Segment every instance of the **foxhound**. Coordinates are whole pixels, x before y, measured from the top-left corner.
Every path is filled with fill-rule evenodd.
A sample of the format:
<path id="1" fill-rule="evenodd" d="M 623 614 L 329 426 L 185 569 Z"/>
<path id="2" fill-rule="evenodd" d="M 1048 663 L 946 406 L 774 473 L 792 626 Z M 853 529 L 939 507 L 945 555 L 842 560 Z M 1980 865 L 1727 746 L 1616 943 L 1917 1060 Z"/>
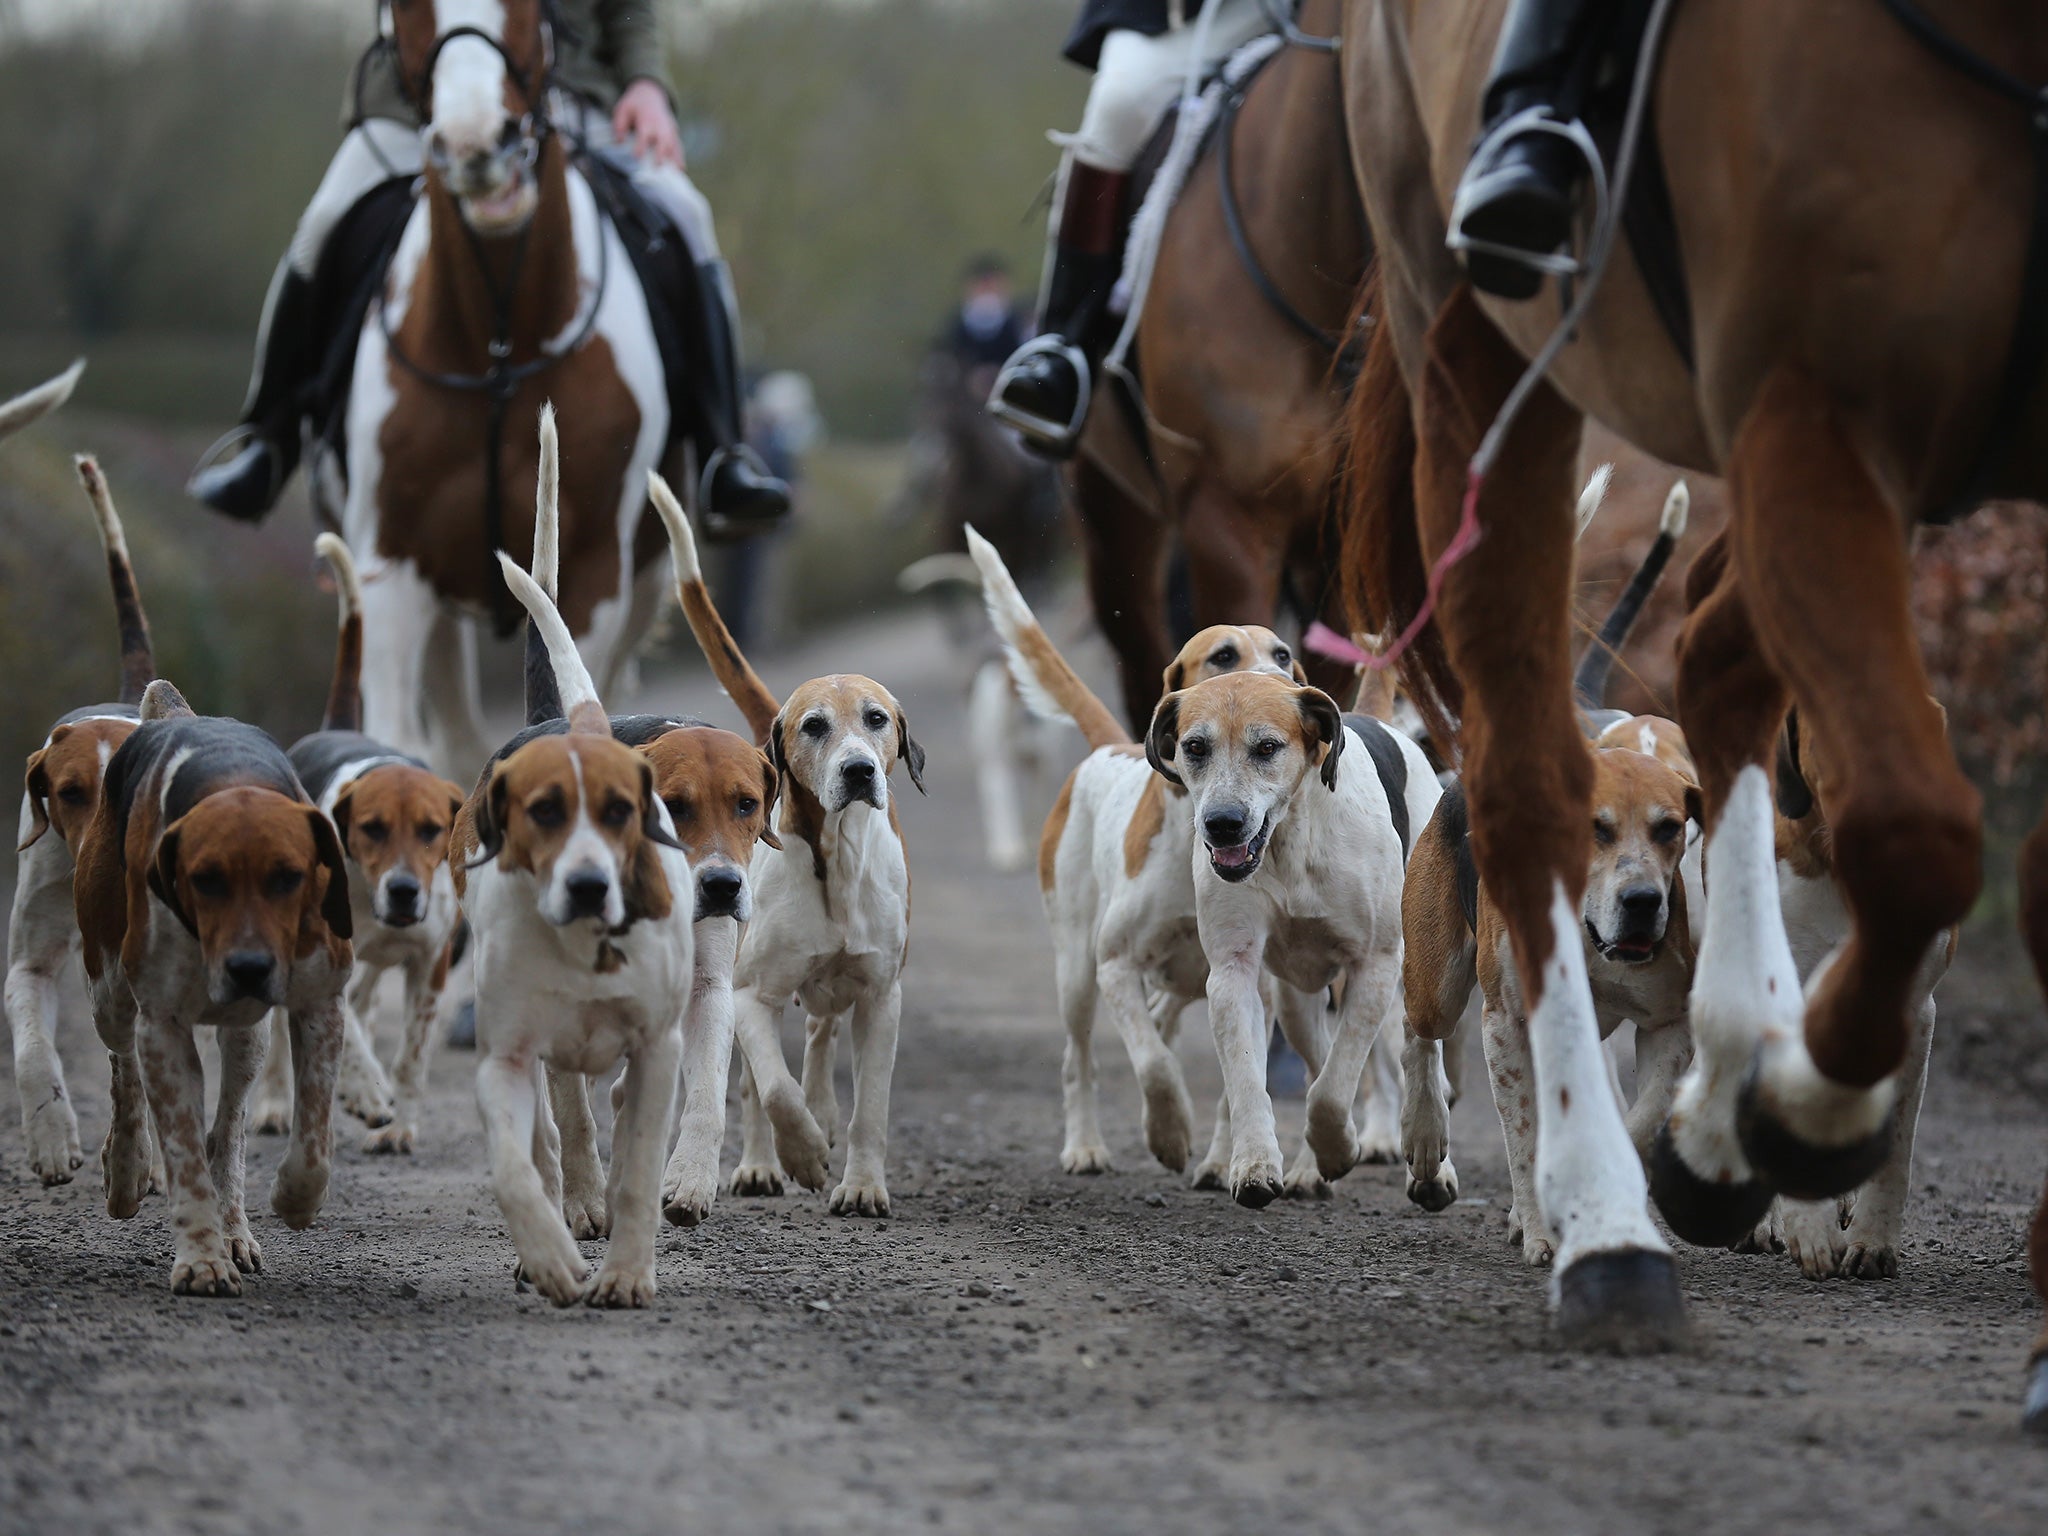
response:
<path id="1" fill-rule="evenodd" d="M 76 465 L 95 513 L 106 554 L 119 634 L 121 677 L 118 701 L 82 706 L 59 718 L 43 745 L 27 761 L 18 837 L 18 861 L 9 929 L 5 1005 L 11 1027 L 15 1074 L 31 1168 L 45 1185 L 68 1183 L 83 1160 L 79 1130 L 54 1037 L 59 1008 L 58 980 L 79 941 L 72 891 L 78 851 L 98 805 L 106 764 L 137 725 L 137 706 L 155 671 L 149 633 L 119 519 L 96 461 L 82 456 Z M 18 417 L 26 412 L 18 400 L 0 409 Z"/>
<path id="2" fill-rule="evenodd" d="M 1340 987 L 1335 1036 L 1307 1093 L 1307 1141 L 1324 1179 L 1338 1178 L 1356 1162 L 1359 1148 L 1351 1116 L 1368 1050 L 1400 1000 L 1401 904 L 1407 800 L 1390 795 L 1390 772 L 1374 759 L 1400 748 L 1380 722 L 1346 718 L 1326 693 L 1270 674 L 1239 673 L 1202 680 L 1162 698 L 1149 727 L 1145 751 L 1155 772 L 1188 790 L 1197 931 L 1208 966 L 1207 993 L 1233 1133 L 1227 1185 L 1239 1203 L 1260 1208 L 1284 1191 L 1271 1102 L 1265 1088 L 1264 974 L 1311 995 Z M 1434 1211 L 1456 1199 L 1456 1175 L 1448 1155 L 1448 1113 L 1440 1042 L 1404 1032 L 1404 1149 L 1411 1200 Z M 1386 734 L 1384 743 L 1360 735 L 1362 725 Z"/>
<path id="3" fill-rule="evenodd" d="M 506 585 L 525 607 L 551 662 L 568 729 L 562 734 L 526 732 L 489 764 L 458 817 L 451 855 L 459 901 L 472 929 L 478 997 L 478 1095 L 495 1191 L 517 1252 L 521 1276 L 557 1305 L 645 1307 L 657 1292 L 654 1264 L 663 1156 L 681 1056 L 680 1026 L 690 998 L 694 953 L 689 870 L 646 758 L 616 739 L 568 628 L 540 586 L 500 552 Z M 546 1096 L 545 1068 L 586 1075 L 609 1071 L 623 1056 L 627 1066 L 620 1089 L 604 1215 L 611 1243 L 593 1281 L 563 1213 L 561 1148 Z"/>
<path id="4" fill-rule="evenodd" d="M 290 1146 L 273 1184 L 271 1207 L 294 1230 L 310 1225 L 325 1198 L 331 1158 L 330 1111 L 342 1034 L 342 994 L 351 966 L 352 913 L 345 857 L 332 823 L 306 796 L 286 755 L 259 729 L 229 720 L 196 717 L 173 686 L 159 679 L 144 692 L 137 726 L 107 762 L 100 799 L 80 844 L 74 892 L 95 1025 L 112 1058 L 113 1115 L 102 1157 L 108 1214 L 122 1220 L 135 1214 L 149 1174 L 148 1133 L 153 1120 L 167 1175 L 174 1235 L 173 1292 L 238 1296 L 242 1275 L 262 1269 L 262 1252 L 243 1210 L 247 1091 L 262 1064 L 269 1010 L 287 1010 L 296 1093 Z M 193 1030 L 217 1025 L 222 1080 L 212 1129 L 204 1128 L 203 1076 Z"/>
<path id="5" fill-rule="evenodd" d="M 1060 1166 L 1071 1174 L 1096 1174 L 1113 1166 L 1100 1130 L 1092 1043 L 1098 1002 L 1106 1003 L 1141 1086 L 1146 1143 L 1159 1163 L 1179 1173 L 1187 1167 L 1193 1148 L 1191 1101 L 1172 1042 L 1186 1007 L 1204 993 L 1208 969 L 1194 924 L 1195 894 L 1190 865 L 1194 833 L 1181 808 L 1182 791 L 1151 771 L 1110 710 L 1088 689 L 1045 634 L 994 547 L 970 527 L 966 533 L 993 625 L 1004 645 L 1019 690 L 1036 715 L 1073 722 L 1093 750 L 1066 780 L 1045 827 L 1038 856 L 1041 890 L 1054 941 L 1057 997 L 1068 1036 L 1063 1073 L 1066 1130 Z M 1288 644 L 1260 626 L 1213 626 L 1190 639 L 1166 670 L 1162 685 L 1168 693 L 1203 678 L 1253 670 L 1306 681 Z M 1282 1031 L 1313 1069 L 1322 1063 L 1319 997 L 1277 993 Z M 1193 1177 L 1196 1188 L 1222 1187 L 1230 1155 L 1228 1101 L 1219 1102 L 1214 1141 Z M 1306 1145 L 1288 1172 L 1288 1193 L 1310 1195 L 1327 1188 Z"/>
<path id="6" fill-rule="evenodd" d="M 307 792 L 334 823 L 347 857 L 354 930 L 355 969 L 344 1003 L 346 1037 L 337 1092 L 338 1102 L 371 1125 L 364 1149 L 374 1153 L 412 1153 L 427 1080 L 428 1047 L 446 983 L 458 915 L 452 874 L 447 867 L 449 833 L 467 796 L 459 786 L 435 774 L 423 763 L 361 733 L 362 599 L 357 573 L 346 545 L 331 533 L 321 533 L 315 548 L 334 573 L 339 599 L 339 631 L 333 678 L 320 730 L 295 742 L 288 754 Z M 380 982 L 393 969 L 404 978 L 404 1026 L 399 1050 L 389 1077 L 375 1055 L 369 1021 Z M 254 1122 L 258 1132 L 281 1131 L 288 1120 L 289 1085 L 282 1018 L 274 1018 L 271 1050 L 259 1089 Z"/>
<path id="7" fill-rule="evenodd" d="M 905 844 L 890 788 L 889 771 L 900 762 L 921 794 L 924 756 L 893 693 L 865 675 L 843 674 L 807 680 L 779 705 L 734 643 L 705 588 L 687 518 L 664 481 L 651 476 L 651 497 L 672 539 L 678 596 L 699 648 L 779 773 L 781 797 L 777 847 L 761 841 L 750 864 L 754 912 L 734 968 L 736 1025 L 747 1074 L 742 1084 L 743 1152 L 732 1186 L 737 1193 L 779 1194 L 784 1170 L 807 1188 L 821 1187 L 838 1110 L 833 1080 L 834 1042 L 839 1022 L 849 1019 L 854 1057 L 854 1097 L 845 1170 L 827 1203 L 835 1215 L 888 1216 L 891 1206 L 885 1176 L 889 1102 L 901 1007 L 900 977 L 908 940 L 910 884 Z M 792 1000 L 806 1011 L 806 1045 L 801 1089 L 782 1058 L 777 1021 Z"/>

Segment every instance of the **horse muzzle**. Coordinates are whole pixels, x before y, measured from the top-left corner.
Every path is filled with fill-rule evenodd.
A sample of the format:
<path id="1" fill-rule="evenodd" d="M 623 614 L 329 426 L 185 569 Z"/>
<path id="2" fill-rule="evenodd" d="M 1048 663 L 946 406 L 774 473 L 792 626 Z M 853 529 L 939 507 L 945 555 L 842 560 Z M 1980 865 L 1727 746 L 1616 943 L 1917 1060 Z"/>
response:
<path id="1" fill-rule="evenodd" d="M 506 235 L 524 228 L 536 211 L 539 199 L 536 172 L 540 143 L 527 123 L 508 120 L 496 145 L 464 146 L 435 128 L 426 132 L 427 164 L 455 200 L 466 224 L 479 235 Z"/>

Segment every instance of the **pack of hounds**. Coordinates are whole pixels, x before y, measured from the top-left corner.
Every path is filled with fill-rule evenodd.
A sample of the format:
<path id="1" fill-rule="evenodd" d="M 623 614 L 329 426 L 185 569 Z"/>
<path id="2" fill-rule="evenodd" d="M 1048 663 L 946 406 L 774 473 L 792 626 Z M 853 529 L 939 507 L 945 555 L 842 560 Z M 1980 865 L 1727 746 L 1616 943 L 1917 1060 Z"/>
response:
<path id="1" fill-rule="evenodd" d="M 921 791 L 924 754 L 890 690 L 857 673 L 814 678 L 778 701 L 740 653 L 704 585 L 686 512 L 657 474 L 648 491 L 670 540 L 678 603 L 747 733 L 683 717 L 608 714 L 556 604 L 559 458 L 552 413 L 544 411 L 532 571 L 500 555 L 505 583 L 527 614 L 525 721 L 468 789 L 361 733 L 361 585 L 340 539 L 317 539 L 340 598 L 335 666 L 319 729 L 285 750 L 255 726 L 199 714 L 155 667 L 140 593 L 110 491 L 92 458 L 76 465 L 105 547 L 120 640 L 119 696 L 66 713 L 27 763 L 5 993 L 29 1162 L 45 1185 L 69 1182 L 85 1159 L 55 1040 L 62 977 L 76 952 L 111 1070 L 111 1117 L 100 1157 L 108 1215 L 125 1220 L 160 1193 L 171 1215 L 174 1293 L 233 1297 L 266 1263 L 244 1195 L 250 1129 L 288 1136 L 269 1202 L 288 1228 L 313 1222 L 331 1181 L 335 1105 L 367 1124 L 367 1151 L 408 1155 L 432 1144 L 422 1110 L 436 1027 L 459 992 L 475 996 L 478 1109 L 520 1280 L 559 1305 L 647 1306 L 660 1225 L 706 1221 L 721 1185 L 747 1196 L 826 1188 L 840 1126 L 833 1061 L 842 1024 L 851 1039 L 853 1096 L 833 1213 L 889 1216 L 885 1160 L 912 892 L 893 770 Z M 1091 751 L 1060 787 L 1037 851 L 1065 1044 L 1061 1168 L 1081 1176 L 1112 1166 L 1099 1118 L 1092 1028 L 1106 1011 L 1136 1072 L 1146 1146 L 1161 1164 L 1246 1206 L 1321 1195 L 1360 1162 L 1402 1161 L 1409 1199 L 1435 1213 L 1459 1198 L 1449 1130 L 1472 995 L 1513 1190 L 1509 1232 L 1531 1266 L 1556 1257 L 1545 1201 L 1615 1176 L 1616 1159 L 1546 1160 L 1536 1133 L 1527 1017 L 1503 925 L 1473 864 L 1464 792 L 1400 723 L 1393 691 L 1368 671 L 1351 711 L 1308 684 L 1288 642 L 1260 625 L 1204 629 L 1171 662 L 1145 740 L 1135 742 L 1053 645 L 991 545 L 969 530 L 969 552 L 1018 697 L 1033 715 L 1078 726 Z M 1606 669 L 1685 526 L 1681 483 L 1649 555 L 1580 669 L 1581 717 L 1597 767 L 1582 956 L 1607 1049 L 1570 1072 L 1623 1104 L 1634 1158 L 1649 1162 L 1693 1051 L 1686 1015 L 1706 907 L 1694 767 L 1674 723 L 1602 708 Z M 1921 1080 L 1952 936 L 1926 963 L 1888 1161 L 1852 1198 L 1777 1204 L 1741 1247 L 1790 1253 L 1809 1277 L 1895 1275 Z M 1821 807 L 1828 773 L 1789 722 L 1776 786 L 1779 895 L 1802 975 L 1822 964 L 1848 931 Z M 1224 1085 L 1203 1152 L 1174 1038 L 1194 1002 L 1206 1001 Z M 1310 1071 L 1302 1143 L 1284 1153 L 1267 1080 L 1268 1036 L 1277 1026 Z M 0 408 L 0 437 L 62 404 L 76 370 Z M 395 1057 L 379 1061 L 374 1028 L 388 972 L 402 982 Z M 736 1043 L 743 1150 L 729 1176 L 719 1166 Z M 601 1159 L 590 1081 L 614 1076 L 611 1166 Z M 791 1003 L 805 1014 L 801 1076 L 784 1059 L 779 1024 Z M 1633 1036 L 1633 1093 L 1624 1093 L 1620 1042 Z M 1604 495 L 1604 471 L 1581 498 L 1582 526 Z M 594 1274 L 578 1244 L 607 1240 Z"/>

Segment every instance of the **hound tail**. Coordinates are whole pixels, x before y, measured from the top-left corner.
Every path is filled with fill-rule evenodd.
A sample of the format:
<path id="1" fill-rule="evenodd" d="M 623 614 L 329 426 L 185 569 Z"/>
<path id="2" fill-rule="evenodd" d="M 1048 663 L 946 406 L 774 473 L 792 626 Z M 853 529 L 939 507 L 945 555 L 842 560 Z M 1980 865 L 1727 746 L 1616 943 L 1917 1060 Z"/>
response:
<path id="1" fill-rule="evenodd" d="M 552 604 L 559 595 L 559 440 L 552 401 L 542 407 L 539 423 L 539 455 L 532 571 L 533 582 Z M 563 718 L 565 713 L 553 661 L 536 622 L 528 622 L 524 654 L 524 692 L 526 724 L 531 725 Z"/>
<path id="2" fill-rule="evenodd" d="M 323 532 L 316 537 L 315 553 L 327 563 L 334 575 L 339 602 L 337 643 L 334 666 L 322 723 L 324 731 L 360 731 L 362 724 L 361 676 L 363 641 L 361 588 L 357 570 L 345 541 L 331 532 Z"/>
<path id="3" fill-rule="evenodd" d="M 104 546 L 117 621 L 121 666 L 120 703 L 138 704 L 156 673 L 150 630 L 133 572 L 122 523 L 96 459 L 86 454 L 75 458 L 76 469 L 94 511 Z M 72 372 L 56 382 L 68 384 L 81 365 L 74 365 Z"/>
<path id="4" fill-rule="evenodd" d="M 715 606 L 704 580 L 687 514 L 660 473 L 649 472 L 649 496 L 669 535 L 675 571 L 676 595 L 691 630 L 716 679 L 747 720 L 757 745 L 766 748 L 781 705 L 745 659 Z"/>
<path id="5" fill-rule="evenodd" d="M 166 679 L 155 679 L 148 684 L 141 697 L 138 708 L 139 719 L 145 723 L 158 720 L 195 717 L 196 713 L 175 686 Z"/>
<path id="6" fill-rule="evenodd" d="M 9 400 L 0 403 L 0 440 L 25 428 L 58 408 L 68 400 L 85 367 L 85 360 L 81 358 L 72 363 L 64 372 L 41 385 Z"/>
<path id="7" fill-rule="evenodd" d="M 566 705 L 565 713 L 571 733 L 611 736 L 609 718 L 597 695 L 594 683 L 568 628 L 555 605 L 541 586 L 501 549 L 496 556 L 509 589 L 527 611 L 532 633 L 536 633 L 551 666 L 555 690 Z"/>
<path id="8" fill-rule="evenodd" d="M 1001 640 L 1011 672 L 1026 707 L 1041 718 L 1072 723 L 1079 728 L 1092 749 L 1129 743 L 1129 733 L 1096 695 L 1079 678 L 1042 629 L 994 547 L 970 525 L 965 530 L 970 556 L 979 572 L 988 613 Z"/>
<path id="9" fill-rule="evenodd" d="M 1647 599 L 1654 590 L 1688 523 L 1690 493 L 1686 480 L 1676 481 L 1665 501 L 1655 539 L 1578 665 L 1574 678 L 1574 696 L 1581 709 L 1602 709 L 1614 660 L 1627 639 Z"/>
<path id="10" fill-rule="evenodd" d="M 1575 510 L 1576 525 L 1575 540 L 1583 539 L 1584 534 L 1602 507 L 1613 477 L 1614 467 L 1612 463 L 1605 463 L 1596 468 L 1581 491 Z"/>

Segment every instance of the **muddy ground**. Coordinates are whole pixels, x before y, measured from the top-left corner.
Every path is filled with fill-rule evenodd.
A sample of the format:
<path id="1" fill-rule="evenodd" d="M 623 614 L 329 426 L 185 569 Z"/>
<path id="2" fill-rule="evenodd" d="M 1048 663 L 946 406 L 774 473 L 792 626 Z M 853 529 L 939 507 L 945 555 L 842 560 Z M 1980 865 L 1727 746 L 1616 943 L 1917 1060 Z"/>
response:
<path id="1" fill-rule="evenodd" d="M 1330 1531 L 1575 1533 L 2048 1531 L 2048 1449 L 2016 1431 L 2019 1368 L 2036 1323 L 2020 1245 L 2048 1148 L 2040 1104 L 1955 1067 L 1988 1018 L 2037 1006 L 2022 996 L 1944 1014 L 1899 1280 L 1809 1284 L 1788 1260 L 1691 1251 L 1682 1256 L 1697 1343 L 1684 1355 L 1624 1362 L 1563 1354 L 1546 1333 L 1545 1282 L 1507 1243 L 1501 1137 L 1483 1096 L 1468 1095 L 1454 1119 L 1464 1198 L 1437 1217 L 1407 1205 L 1397 1169 L 1360 1168 L 1326 1201 L 1250 1212 L 1187 1188 L 1145 1156 L 1129 1069 L 1105 1042 L 1105 1118 L 1118 1172 L 1082 1180 L 1058 1172 L 1060 1039 L 1035 882 L 982 867 L 953 666 L 927 621 L 904 619 L 812 645 L 763 669 L 781 689 L 816 671 L 862 668 L 896 685 L 931 756 L 930 799 L 904 806 L 916 895 L 890 1167 L 893 1221 L 835 1220 L 817 1195 L 721 1201 L 707 1226 L 662 1237 L 658 1307 L 640 1314 L 558 1311 L 512 1287 L 510 1247 L 485 1178 L 466 1055 L 441 1052 L 419 1155 L 373 1160 L 346 1134 L 328 1207 L 310 1232 L 285 1232 L 261 1199 L 281 1147 L 256 1143 L 250 1189 L 269 1268 L 237 1302 L 172 1298 L 163 1203 L 122 1224 L 104 1216 L 96 1160 L 72 1184 L 45 1191 L 29 1175 L 10 1090 L 0 1120 L 0 1532 L 380 1532 Z M 105 1070 L 80 1007 L 63 1040 L 89 1149 L 105 1131 Z M 1204 1120 L 1218 1083 L 1206 1031 L 1193 1020 L 1180 1045 Z M 677 683 L 652 697 L 732 718 L 705 684 Z"/>

